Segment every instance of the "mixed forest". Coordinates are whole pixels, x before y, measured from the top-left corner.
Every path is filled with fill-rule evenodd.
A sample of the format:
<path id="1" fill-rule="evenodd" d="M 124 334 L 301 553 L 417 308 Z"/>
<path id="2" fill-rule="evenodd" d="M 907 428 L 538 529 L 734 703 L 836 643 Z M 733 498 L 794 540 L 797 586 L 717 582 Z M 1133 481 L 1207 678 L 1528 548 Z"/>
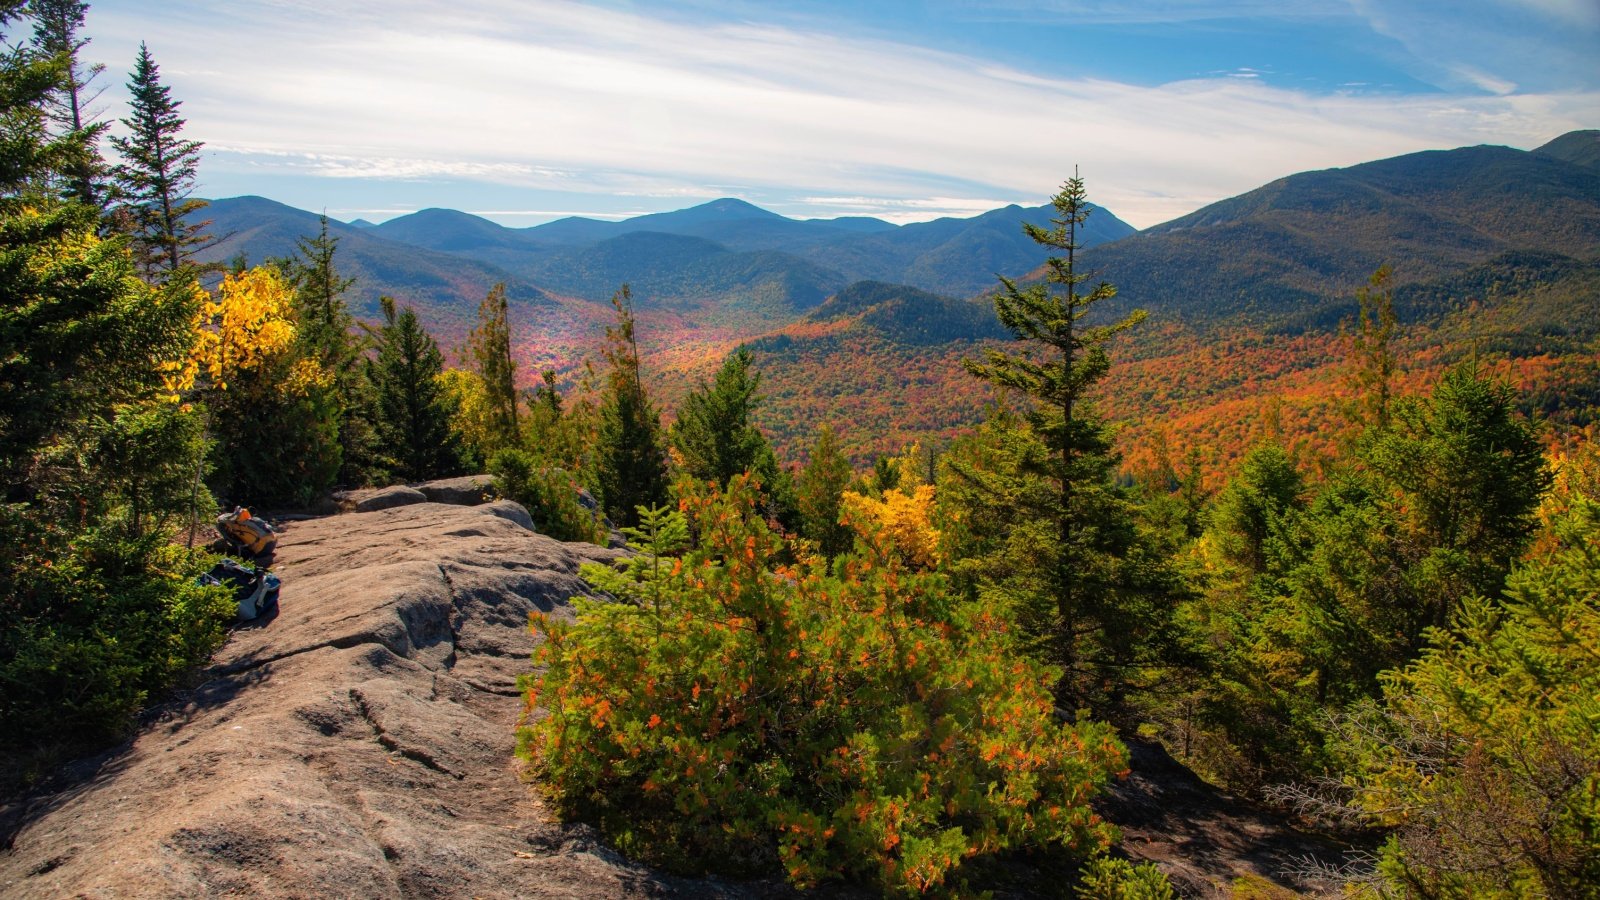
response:
<path id="1" fill-rule="evenodd" d="M 1091 803 L 1129 764 L 1124 738 L 1158 741 L 1204 778 L 1368 849 L 1307 877 L 1379 897 L 1596 897 L 1600 868 L 1600 452 L 1592 441 L 1594 338 L 1570 313 L 1596 305 L 1595 245 L 1568 234 L 1546 254 L 1491 247 L 1488 262 L 1444 255 L 1406 277 L 1385 266 L 1310 286 L 1301 272 L 1266 273 L 1240 307 L 1271 326 L 1185 320 L 1160 299 L 1136 309 L 1105 278 L 1145 279 L 1184 243 L 1084 244 L 1098 210 L 1075 175 L 1021 232 L 1045 262 L 999 279 L 977 304 L 882 281 L 814 282 L 802 304 L 776 287 L 745 310 L 762 335 L 700 344 L 698 365 L 670 366 L 649 330 L 688 314 L 659 298 L 695 289 L 661 274 L 645 299 L 628 283 L 603 284 L 611 303 L 585 306 L 583 355 L 557 360 L 528 351 L 530 304 L 571 309 L 572 299 L 492 283 L 448 325 L 393 296 L 357 303 L 340 245 L 350 234 L 325 218 L 278 257 L 217 257 L 229 238 L 192 194 L 201 152 L 148 49 L 134 59 L 122 129 L 85 115 L 99 70 L 80 61 L 87 5 L 79 0 L 0 0 L 0 746 L 5 790 L 24 790 L 66 759 L 116 740 L 226 639 L 234 602 L 195 580 L 214 560 L 195 537 L 221 509 L 318 510 L 336 489 L 486 472 L 554 538 L 605 544 L 619 530 L 633 551 L 619 567 L 589 565 L 577 619 L 539 618 L 520 745 L 536 785 L 562 815 L 591 823 L 624 854 L 674 872 L 784 878 L 801 889 L 843 880 L 887 895 L 973 892 L 1007 878 L 1087 897 L 1173 897 L 1164 875 L 1116 855 L 1117 829 Z M 919 427 L 872 435 L 815 373 L 846 362 L 883 383 L 871 392 Z M 570 249 L 538 263 L 590 291 L 613 269 Z M 1319 291 L 1348 298 L 1329 323 L 1301 301 Z M 924 253 L 895 272 L 937 271 Z M 674 252 L 710 254 L 686 237 Z"/>

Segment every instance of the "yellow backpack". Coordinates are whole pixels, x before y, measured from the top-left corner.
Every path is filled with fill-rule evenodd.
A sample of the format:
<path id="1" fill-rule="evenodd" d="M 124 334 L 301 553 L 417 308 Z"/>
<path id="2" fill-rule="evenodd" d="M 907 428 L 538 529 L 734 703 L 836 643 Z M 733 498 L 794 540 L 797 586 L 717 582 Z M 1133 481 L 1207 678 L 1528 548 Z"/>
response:
<path id="1" fill-rule="evenodd" d="M 262 557 L 272 553 L 277 543 L 278 533 L 270 524 L 251 515 L 248 509 L 240 507 L 229 513 L 217 517 L 216 529 L 225 541 L 243 556 Z"/>

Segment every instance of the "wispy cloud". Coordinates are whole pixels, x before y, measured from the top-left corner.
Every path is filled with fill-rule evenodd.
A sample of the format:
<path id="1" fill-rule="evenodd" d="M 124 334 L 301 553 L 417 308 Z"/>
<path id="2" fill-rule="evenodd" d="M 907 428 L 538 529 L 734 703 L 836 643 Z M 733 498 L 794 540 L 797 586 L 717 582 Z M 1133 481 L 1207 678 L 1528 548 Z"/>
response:
<path id="1" fill-rule="evenodd" d="M 1055 19 L 1082 25 L 1170 24 L 1188 22 L 1206 22 L 1241 19 L 1315 20 L 1347 15 L 1348 11 L 1340 0 L 943 0 L 942 7 L 970 18 L 1004 21 L 1036 21 Z"/>
<path id="2" fill-rule="evenodd" d="M 1007 202 L 1042 203 L 1076 163 L 1088 178 L 1093 198 L 1137 226 L 1153 224 L 1292 171 L 1340 165 L 1421 149 L 1487 142 L 1532 146 L 1571 128 L 1592 127 L 1600 93 L 1526 94 L 1514 90 L 1410 96 L 1305 93 L 1273 85 L 1246 70 L 1146 88 L 1103 79 L 1043 77 L 1003 64 L 881 40 L 741 22 L 708 23 L 549 0 L 489 0 L 465 8 L 415 0 L 358 0 L 335 4 L 283 0 L 254 4 L 166 0 L 155 53 L 190 119 L 191 132 L 211 146 L 211 169 L 343 179 L 461 179 L 566 195 L 708 198 L 729 193 L 766 197 L 789 214 L 823 216 L 868 211 L 901 220 L 974 212 Z M 113 0 L 100 6 L 94 50 L 117 64 L 150 28 L 146 3 Z M 1200 4 L 1168 2 L 1176 14 L 1199 15 Z M 1110 18 L 1135 3 L 1091 5 Z M 1323 15 L 1327 4 L 1295 4 L 1303 15 Z M 507 196 L 506 202 L 532 207 L 540 201 Z M 1236 11 L 1272 5 L 1239 2 Z"/>

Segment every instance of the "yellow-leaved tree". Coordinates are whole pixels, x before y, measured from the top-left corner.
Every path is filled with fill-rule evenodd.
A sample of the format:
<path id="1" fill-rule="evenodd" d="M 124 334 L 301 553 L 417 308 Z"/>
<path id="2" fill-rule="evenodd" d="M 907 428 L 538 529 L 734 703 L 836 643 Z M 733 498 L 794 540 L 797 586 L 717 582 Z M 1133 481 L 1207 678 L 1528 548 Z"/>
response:
<path id="1" fill-rule="evenodd" d="M 226 276 L 215 293 L 204 296 L 195 319 L 195 344 L 185 368 L 169 376 L 169 386 L 177 390 L 191 389 L 208 410 L 210 427 L 216 439 L 214 488 L 233 504 L 304 505 L 331 487 L 341 460 L 337 436 L 338 403 L 331 376 L 316 360 L 299 355 L 295 341 L 294 290 L 275 267 L 257 267 Z"/>
<path id="2" fill-rule="evenodd" d="M 934 486 L 925 484 L 909 485 L 909 493 L 899 488 L 883 491 L 881 498 L 850 491 L 843 492 L 842 502 L 847 518 L 857 517 L 877 523 L 905 562 L 915 568 L 926 570 L 935 569 L 940 561 L 940 532 L 932 523 L 931 516 L 934 506 Z"/>
<path id="3" fill-rule="evenodd" d="M 449 407 L 453 410 L 451 427 L 460 437 L 466 468 L 475 471 L 481 471 L 497 446 L 491 418 L 490 400 L 484 380 L 476 373 L 468 370 L 452 368 L 442 372 L 438 378 Z"/>

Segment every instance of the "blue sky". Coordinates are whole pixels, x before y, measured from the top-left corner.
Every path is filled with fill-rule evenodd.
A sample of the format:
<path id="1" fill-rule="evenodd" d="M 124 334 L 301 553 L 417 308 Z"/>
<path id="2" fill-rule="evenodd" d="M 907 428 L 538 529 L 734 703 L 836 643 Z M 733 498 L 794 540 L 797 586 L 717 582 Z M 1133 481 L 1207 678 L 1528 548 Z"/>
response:
<path id="1" fill-rule="evenodd" d="M 215 197 L 255 193 L 338 218 L 380 220 L 431 206 L 454 207 L 519 227 L 573 214 L 615 218 L 735 195 L 796 218 L 875 214 L 898 222 L 977 213 L 1010 202 L 1039 205 L 1077 165 L 1095 200 L 1136 226 L 1149 226 L 1296 171 L 1346 165 L 1418 150 L 1485 143 L 1531 148 L 1571 129 L 1600 127 L 1600 0 L 1230 0 L 973 0 L 570 2 L 522 0 L 91 0 L 88 55 L 108 65 L 101 105 L 108 120 L 124 115 L 124 81 L 140 40 L 146 41 L 188 119 L 188 134 L 207 143 L 199 193 Z"/>

